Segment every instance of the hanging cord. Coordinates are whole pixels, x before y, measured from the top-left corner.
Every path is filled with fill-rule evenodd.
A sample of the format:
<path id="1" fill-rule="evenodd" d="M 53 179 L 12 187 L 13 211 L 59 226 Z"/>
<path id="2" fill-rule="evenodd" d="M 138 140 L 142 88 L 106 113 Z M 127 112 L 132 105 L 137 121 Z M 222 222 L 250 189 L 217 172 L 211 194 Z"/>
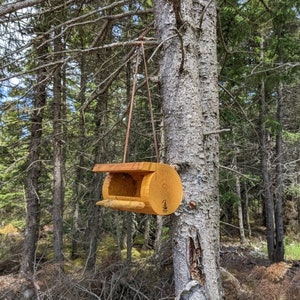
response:
<path id="1" fill-rule="evenodd" d="M 138 71 L 139 60 L 141 49 L 142 51 L 143 61 L 144 65 L 144 69 L 146 82 L 147 92 L 147 98 L 148 98 L 150 114 L 152 130 L 154 142 L 154 146 L 156 155 L 156 159 L 158 163 L 159 161 L 159 155 L 157 138 L 156 134 L 154 118 L 152 102 L 147 68 L 147 64 L 146 60 L 144 46 L 141 42 L 141 46 L 137 47 L 137 53 L 135 69 L 133 81 L 132 92 L 130 101 L 130 105 L 128 119 L 127 127 L 126 132 L 126 136 L 124 148 L 123 163 L 125 163 L 127 155 L 128 149 L 130 130 L 133 111 L 134 101 L 134 99 L 136 92 L 137 75 Z"/>
<path id="2" fill-rule="evenodd" d="M 137 53 L 135 69 L 133 81 L 132 93 L 131 95 L 129 113 L 127 126 L 126 133 L 126 137 L 125 141 L 123 159 L 123 163 L 127 162 L 126 161 L 127 154 L 128 148 L 129 139 L 131 123 L 132 115 L 133 111 L 134 99 L 136 91 L 137 74 L 138 70 L 139 61 L 140 53 L 140 47 L 137 47 Z"/>
<path id="3" fill-rule="evenodd" d="M 142 54 L 143 54 L 144 70 L 145 74 L 147 91 L 149 106 L 150 114 L 152 129 L 154 144 L 155 151 L 156 155 L 156 159 L 158 163 L 160 161 L 159 156 L 158 145 L 155 127 L 155 124 L 153 110 L 151 93 L 149 83 L 148 73 L 147 68 L 147 64 L 145 54 L 144 44 L 142 43 L 141 42 Z"/>

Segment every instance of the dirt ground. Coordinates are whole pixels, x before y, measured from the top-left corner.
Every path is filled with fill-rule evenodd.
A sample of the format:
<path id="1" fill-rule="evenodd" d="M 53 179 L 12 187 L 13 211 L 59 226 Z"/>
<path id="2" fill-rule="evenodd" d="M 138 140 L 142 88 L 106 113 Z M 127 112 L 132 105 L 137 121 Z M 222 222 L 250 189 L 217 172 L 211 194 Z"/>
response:
<path id="1" fill-rule="evenodd" d="M 300 299 L 300 261 L 287 261 L 274 264 L 270 264 L 262 254 L 247 247 L 228 245 L 223 245 L 220 253 L 221 263 L 221 269 L 225 300 L 242 300 L 247 299 L 260 300 L 285 300 Z M 37 272 L 34 281 L 27 281 L 18 277 L 17 273 L 18 267 L 18 261 L 13 259 L 10 261 L 0 262 L 0 300 L 37 299 L 33 294 L 38 291 L 38 295 L 45 295 L 39 299 L 56 299 L 51 297 L 51 290 L 58 287 L 57 279 L 61 274 L 59 275 L 54 267 L 50 265 L 46 268 Z M 80 282 L 71 281 L 70 277 L 65 277 L 59 284 L 79 289 L 84 289 Z M 91 295 L 87 299 L 97 299 L 97 295 L 90 291 Z M 60 299 L 84 299 L 75 297 L 70 298 L 66 297 Z M 136 299 L 150 299 L 141 297 Z M 173 299 L 170 297 L 163 299 Z M 52 283 L 56 282 L 56 286 Z"/>
<path id="2" fill-rule="evenodd" d="M 222 248 L 221 254 L 222 274 L 224 293 L 224 299 L 229 300 L 237 299 L 238 300 L 250 299 L 257 300 L 285 300 L 300 299 L 300 261 L 287 261 L 273 264 L 269 264 L 268 260 L 252 250 L 241 247 L 236 247 L 228 246 Z"/>

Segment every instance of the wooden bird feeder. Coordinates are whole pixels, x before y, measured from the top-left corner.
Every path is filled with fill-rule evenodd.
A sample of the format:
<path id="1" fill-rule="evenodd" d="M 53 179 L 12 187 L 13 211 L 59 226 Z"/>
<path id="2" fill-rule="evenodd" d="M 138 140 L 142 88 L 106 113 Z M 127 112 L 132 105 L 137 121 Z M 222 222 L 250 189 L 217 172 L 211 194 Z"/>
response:
<path id="1" fill-rule="evenodd" d="M 95 204 L 114 209 L 142 213 L 160 215 L 167 215 L 173 213 L 178 207 L 182 199 L 183 191 L 181 181 L 179 176 L 175 169 L 169 165 L 165 164 L 148 162 L 135 162 L 131 163 L 109 164 L 96 164 L 93 169 L 93 172 L 108 172 L 103 184 L 102 191 L 104 200 L 98 202 Z"/>

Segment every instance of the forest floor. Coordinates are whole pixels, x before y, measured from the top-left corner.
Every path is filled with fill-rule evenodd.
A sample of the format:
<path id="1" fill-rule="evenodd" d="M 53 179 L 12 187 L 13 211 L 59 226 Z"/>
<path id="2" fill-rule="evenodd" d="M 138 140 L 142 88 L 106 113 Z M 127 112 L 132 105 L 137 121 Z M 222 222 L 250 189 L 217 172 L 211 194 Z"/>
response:
<path id="1" fill-rule="evenodd" d="M 97 274 L 90 277 L 77 276 L 83 271 L 82 266 L 71 265 L 67 273 L 62 274 L 56 266 L 47 261 L 42 263 L 33 280 L 21 279 L 18 275 L 21 244 L 12 248 L 8 254 L 0 260 L 0 300 L 37 299 L 41 300 L 48 299 L 117 299 L 113 294 L 113 289 L 118 289 L 122 296 L 118 299 L 146 299 L 150 300 L 169 299 L 175 299 L 172 294 L 173 286 L 172 273 L 172 264 L 170 259 L 162 266 L 158 267 L 154 264 L 146 276 L 146 270 L 152 264 L 144 261 L 136 275 L 134 280 L 127 274 L 120 275 L 120 262 L 111 257 L 106 261 L 106 265 L 102 264 Z M 274 264 L 270 264 L 265 255 L 261 250 L 260 238 L 245 245 L 241 246 L 237 240 L 231 238 L 223 241 L 220 254 L 222 279 L 225 300 L 242 300 L 247 299 L 260 300 L 285 300 L 300 299 L 300 261 L 286 261 Z M 151 285 L 156 286 L 156 290 L 151 289 Z"/>
<path id="2" fill-rule="evenodd" d="M 244 245 L 240 245 L 237 228 L 231 228 L 227 226 L 221 226 L 222 238 L 220 256 L 223 288 L 224 292 L 224 299 L 229 300 L 287 300 L 300 299 L 300 260 L 286 260 L 282 262 L 271 264 L 267 257 L 267 245 L 265 241 L 265 228 L 257 225 L 253 225 L 251 238 L 248 238 Z M 299 255 L 295 251 L 294 256 L 300 259 Z M 291 234 L 296 242 L 295 234 Z"/>
<path id="3" fill-rule="evenodd" d="M 225 300 L 242 300 L 246 299 L 261 300 L 285 300 L 300 299 L 300 261 L 287 261 L 271 264 L 270 264 L 268 260 L 252 249 L 239 246 L 223 246 L 221 253 L 222 277 Z"/>

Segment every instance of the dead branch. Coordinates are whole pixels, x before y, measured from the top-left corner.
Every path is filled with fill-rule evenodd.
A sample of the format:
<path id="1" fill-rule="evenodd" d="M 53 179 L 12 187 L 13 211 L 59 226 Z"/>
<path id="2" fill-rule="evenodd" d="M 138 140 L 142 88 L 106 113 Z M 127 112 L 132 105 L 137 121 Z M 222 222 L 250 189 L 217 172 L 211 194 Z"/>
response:
<path id="1" fill-rule="evenodd" d="M 27 0 L 25 1 L 20 1 L 4 5 L 0 8 L 0 17 L 1 17 L 7 14 L 12 13 L 20 9 L 26 8 L 40 3 L 44 1 L 42 0 Z"/>
<path id="2" fill-rule="evenodd" d="M 228 166 L 220 165 L 219 166 L 220 168 L 225 169 L 232 172 L 237 174 L 249 180 L 251 180 L 251 177 L 244 174 L 232 168 L 226 167 Z"/>

